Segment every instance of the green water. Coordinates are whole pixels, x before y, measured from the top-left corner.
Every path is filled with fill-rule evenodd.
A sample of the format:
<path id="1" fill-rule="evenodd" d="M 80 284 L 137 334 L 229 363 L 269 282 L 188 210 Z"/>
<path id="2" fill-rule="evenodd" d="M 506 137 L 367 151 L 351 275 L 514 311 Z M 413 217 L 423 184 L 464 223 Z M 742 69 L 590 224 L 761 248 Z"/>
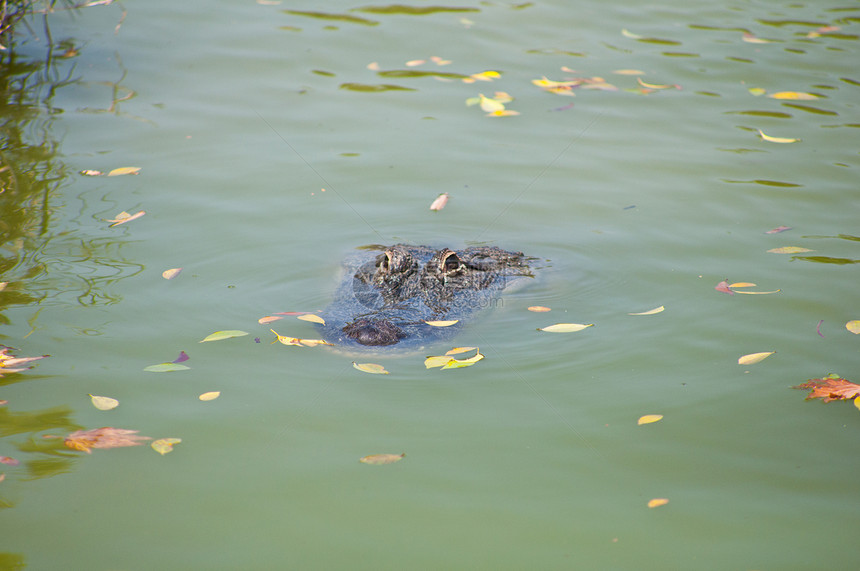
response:
<path id="1" fill-rule="evenodd" d="M 858 128 L 860 3 L 854 2 L 564 2 L 439 4 L 375 5 L 348 3 L 151 1 L 52 14 L 48 37 L 39 18 L 19 31 L 14 60 L 4 54 L 1 170 L 0 341 L 22 356 L 50 354 L 28 371 L 0 378 L 0 453 L 21 463 L 0 466 L 0 568 L 53 569 L 857 569 L 860 521 L 860 412 L 849 402 L 809 402 L 791 386 L 832 372 L 860 380 L 860 340 L 844 324 L 860 317 L 857 299 L 860 209 Z M 456 247 L 485 242 L 540 258 L 537 277 L 469 325 L 454 343 L 478 346 L 487 357 L 472 368 L 425 371 L 422 356 L 372 355 L 391 375 L 364 374 L 335 349 L 283 347 L 270 331 L 313 339 L 317 329 L 291 317 L 263 326 L 257 319 L 278 312 L 321 310 L 331 302 L 343 258 L 362 245 L 399 242 Z M 147 446 L 75 452 L 45 437 L 105 426 L 183 440 L 163 458 Z M 546 92 L 531 83 L 541 78 L 601 77 L 618 90 L 576 88 L 575 98 Z M 489 117 L 466 99 L 508 92 L 516 117 Z M 722 280 L 754 283 L 769 295 L 728 295 L 713 288 Z M 175 359 L 187 351 L 189 370 L 158 374 L 143 367 Z M 548 334 L 535 329 L 557 322 L 594 323 L 580 333 Z M 360 464 L 365 454 L 407 453 L 388 467 Z M 82 176 L 79 171 L 140 167 L 138 176 Z M 245 337 L 199 344 L 207 334 L 224 329 L 245 330 Z M 116 397 L 118 409 L 97 411 L 87 394 Z M 737 365 L 740 355 L 777 351 L 758 365 Z M 144 217 L 112 228 L 105 219 L 142 210 Z M 431 213 L 428 206 L 441 191 L 451 194 L 445 210 Z M 816 99 L 786 100 L 768 96 L 783 91 L 815 94 Z M 497 80 L 465 83 L 462 77 L 498 70 Z M 795 255 L 766 252 L 784 245 L 814 250 Z M 636 426 L 644 414 L 665 415 L 657 424 Z M 800 142 L 762 141 L 759 131 Z M 205 391 L 222 391 L 214 402 L 197 400 Z M 162 271 L 180 267 L 180 277 L 165 281 Z M 651 498 L 668 498 L 669 504 L 649 510 Z M 662 305 L 662 314 L 630 316 Z"/>

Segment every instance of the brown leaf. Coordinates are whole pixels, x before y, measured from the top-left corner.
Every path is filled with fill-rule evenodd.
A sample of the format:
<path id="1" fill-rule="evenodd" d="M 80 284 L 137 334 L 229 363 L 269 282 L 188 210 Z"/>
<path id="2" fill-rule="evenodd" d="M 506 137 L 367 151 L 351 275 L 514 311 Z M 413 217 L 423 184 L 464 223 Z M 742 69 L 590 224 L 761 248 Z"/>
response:
<path id="1" fill-rule="evenodd" d="M 142 444 L 146 440 L 151 440 L 151 438 L 137 435 L 138 431 L 108 427 L 103 427 L 98 429 L 79 431 L 74 432 L 68 435 L 64 440 L 65 445 L 71 449 L 83 451 L 89 454 L 92 448 L 108 448 L 137 446 Z"/>
<path id="2" fill-rule="evenodd" d="M 799 385 L 791 387 L 797 389 L 812 389 L 806 400 L 821 398 L 825 403 L 834 400 L 850 400 L 860 396 L 860 386 L 836 375 L 831 375 L 827 377 L 818 379 L 811 379 Z"/>

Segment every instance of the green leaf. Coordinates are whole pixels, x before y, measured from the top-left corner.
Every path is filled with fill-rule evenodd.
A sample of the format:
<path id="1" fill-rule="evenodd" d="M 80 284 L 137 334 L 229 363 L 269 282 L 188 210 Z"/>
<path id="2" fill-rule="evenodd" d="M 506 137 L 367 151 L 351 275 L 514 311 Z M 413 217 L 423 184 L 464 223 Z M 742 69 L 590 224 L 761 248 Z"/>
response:
<path id="1" fill-rule="evenodd" d="M 245 331 L 235 330 L 226 330 L 222 331 L 217 331 L 209 335 L 199 342 L 217 341 L 230 338 L 244 336 L 249 334 Z"/>

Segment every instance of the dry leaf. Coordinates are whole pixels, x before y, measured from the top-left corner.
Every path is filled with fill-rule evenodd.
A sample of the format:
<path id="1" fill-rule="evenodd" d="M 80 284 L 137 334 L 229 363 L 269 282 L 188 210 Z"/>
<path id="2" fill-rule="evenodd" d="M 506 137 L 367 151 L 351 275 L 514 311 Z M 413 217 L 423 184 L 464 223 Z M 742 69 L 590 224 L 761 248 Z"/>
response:
<path id="1" fill-rule="evenodd" d="M 777 143 L 793 143 L 801 140 L 797 138 L 787 138 L 775 137 L 767 135 L 759 129 L 758 132 L 761 138 L 766 141 Z"/>
<path id="2" fill-rule="evenodd" d="M 265 316 L 259 319 L 258 318 L 258 323 L 263 324 L 264 324 L 276 321 L 284 318 L 286 316 Z"/>
<path id="3" fill-rule="evenodd" d="M 544 306 L 531 306 L 527 308 L 528 311 L 537 312 L 547 312 L 551 311 L 551 308 Z"/>
<path id="4" fill-rule="evenodd" d="M 162 275 L 164 279 L 170 280 L 178 276 L 181 272 L 183 268 L 174 268 L 163 271 Z"/>
<path id="5" fill-rule="evenodd" d="M 447 327 L 455 324 L 459 322 L 459 320 L 440 320 L 438 321 L 425 321 L 424 323 L 431 326 L 436 327 Z"/>
<path id="6" fill-rule="evenodd" d="M 664 311 L 666 307 L 662 306 L 661 306 L 654 309 L 645 312 L 637 313 L 628 313 L 628 315 L 640 316 L 641 315 L 652 315 L 660 313 Z"/>
<path id="7" fill-rule="evenodd" d="M 325 325 L 325 320 L 321 317 L 315 314 L 307 313 L 296 317 L 301 320 L 320 324 Z"/>
<path id="8" fill-rule="evenodd" d="M 171 372 L 183 370 L 189 370 L 190 367 L 180 364 L 173 362 L 166 362 L 158 364 L 147 366 L 142 370 L 149 372 L 155 372 L 160 373 L 167 372 Z"/>
<path id="9" fill-rule="evenodd" d="M 119 401 L 115 399 L 108 397 L 101 396 L 97 396 L 90 394 L 91 399 L 94 407 L 100 410 L 110 410 L 115 408 L 119 405 Z"/>
<path id="10" fill-rule="evenodd" d="M 639 418 L 637 422 L 638 425 L 648 424 L 660 421 L 663 417 L 663 415 L 657 414 L 653 414 L 649 415 L 645 415 Z"/>
<path id="11" fill-rule="evenodd" d="M 773 93 L 768 95 L 768 97 L 776 99 L 789 100 L 814 100 L 819 98 L 818 96 L 810 93 L 789 91 L 785 91 Z"/>
<path id="12" fill-rule="evenodd" d="M 110 177 L 113 176 L 132 175 L 138 175 L 141 169 L 140 167 L 120 167 L 112 170 L 106 175 Z"/>
<path id="13" fill-rule="evenodd" d="M 92 448 L 111 448 L 137 446 L 142 444 L 144 440 L 149 440 L 152 438 L 137 435 L 138 431 L 122 429 L 110 427 L 104 427 L 97 429 L 77 431 L 70 434 L 64 439 L 64 443 L 69 448 L 85 452 L 89 454 Z"/>
<path id="14" fill-rule="evenodd" d="M 749 365 L 758 363 L 762 361 L 771 355 L 775 353 L 775 350 L 770 352 L 762 352 L 744 355 L 738 359 L 738 364 L 745 365 Z"/>
<path id="15" fill-rule="evenodd" d="M 586 328 L 595 325 L 593 324 L 563 323 L 559 323 L 542 328 L 538 328 L 538 330 L 548 332 L 556 333 L 573 332 L 580 331 Z"/>
<path id="16" fill-rule="evenodd" d="M 821 398 L 825 403 L 835 400 L 846 400 L 860 398 L 860 386 L 836 375 L 829 375 L 828 377 L 817 379 L 811 379 L 799 385 L 791 387 L 797 389 L 812 389 L 806 400 Z"/>
<path id="17" fill-rule="evenodd" d="M 163 455 L 173 451 L 173 445 L 183 441 L 179 438 L 163 438 L 155 440 L 151 443 L 151 447 L 156 451 Z"/>
<path id="18" fill-rule="evenodd" d="M 786 246 L 767 250 L 768 253 L 787 254 L 801 253 L 815 251 L 807 248 L 792 246 Z"/>
<path id="19" fill-rule="evenodd" d="M 440 193 L 436 198 L 431 204 L 430 209 L 432 211 L 438 211 L 444 208 L 449 198 L 449 193 Z"/>
<path id="20" fill-rule="evenodd" d="M 366 456 L 359 459 L 361 463 L 376 465 L 383 465 L 395 463 L 405 457 L 405 452 L 400 454 L 375 454 Z"/>
<path id="21" fill-rule="evenodd" d="M 145 211 L 142 210 L 132 215 L 124 211 L 118 214 L 116 217 L 117 218 L 106 220 L 111 223 L 109 227 L 114 227 L 121 224 L 134 220 L 146 214 Z"/>
<path id="22" fill-rule="evenodd" d="M 845 325 L 846 329 L 851 332 L 855 334 L 860 334 L 860 320 L 854 320 L 848 321 Z"/>
<path id="23" fill-rule="evenodd" d="M 211 392 L 206 392 L 199 395 L 198 399 L 202 401 L 211 401 L 216 399 L 221 395 L 220 391 L 209 391 Z"/>
<path id="24" fill-rule="evenodd" d="M 353 361 L 353 367 L 361 371 L 372 374 L 390 374 L 382 365 L 371 363 L 367 363 L 359 364 Z"/>
<path id="25" fill-rule="evenodd" d="M 647 504 L 648 508 L 653 508 L 665 505 L 670 502 L 669 501 L 669 500 L 665 498 L 654 498 L 656 499 L 651 499 Z"/>
<path id="26" fill-rule="evenodd" d="M 0 378 L 6 373 L 15 373 L 22 372 L 31 368 L 31 366 L 25 367 L 17 367 L 19 365 L 28 363 L 48 357 L 50 355 L 45 355 L 34 357 L 16 357 L 8 352 L 14 349 L 10 347 L 1 345 L 2 349 L 0 349 Z"/>

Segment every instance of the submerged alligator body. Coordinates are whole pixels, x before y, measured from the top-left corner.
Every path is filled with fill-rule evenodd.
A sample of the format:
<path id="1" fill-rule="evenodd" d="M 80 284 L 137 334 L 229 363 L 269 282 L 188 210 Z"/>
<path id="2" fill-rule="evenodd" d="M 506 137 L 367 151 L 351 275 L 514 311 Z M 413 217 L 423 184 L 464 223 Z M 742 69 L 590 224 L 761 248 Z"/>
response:
<path id="1" fill-rule="evenodd" d="M 481 309 L 494 304 L 500 292 L 517 278 L 530 277 L 529 258 L 520 252 L 511 252 L 490 246 L 466 248 L 458 251 L 421 246 L 398 244 L 389 247 L 374 246 L 346 262 L 346 273 L 333 302 L 323 313 L 326 323 L 322 328 L 324 338 L 333 344 L 355 348 L 368 348 L 393 346 L 416 347 L 433 341 L 453 337 L 464 321 Z M 426 321 L 460 320 L 450 327 L 434 327 Z"/>

